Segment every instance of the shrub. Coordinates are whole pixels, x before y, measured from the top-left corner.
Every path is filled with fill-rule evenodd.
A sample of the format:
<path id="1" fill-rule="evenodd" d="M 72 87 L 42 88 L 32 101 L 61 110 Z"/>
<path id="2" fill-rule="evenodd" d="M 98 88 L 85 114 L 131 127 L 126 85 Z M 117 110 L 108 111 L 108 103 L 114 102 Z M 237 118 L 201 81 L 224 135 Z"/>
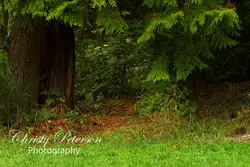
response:
<path id="1" fill-rule="evenodd" d="M 101 99 L 105 97 L 117 97 L 134 95 L 137 93 L 139 93 L 142 81 L 145 80 L 146 76 L 148 59 L 147 55 L 145 54 L 136 46 L 135 41 L 125 37 L 121 38 L 109 38 L 107 42 L 103 45 L 99 45 L 92 41 L 91 40 L 84 50 L 85 51 L 79 51 L 76 64 L 77 70 L 77 82 L 76 86 L 78 95 L 87 99 Z"/>
<path id="2" fill-rule="evenodd" d="M 145 89 L 145 93 L 141 95 L 141 99 L 139 102 L 136 106 L 137 110 L 141 115 L 145 115 L 152 114 L 156 112 L 164 112 L 168 110 L 171 110 L 180 115 L 188 115 L 193 113 L 196 112 L 196 107 L 188 98 L 190 95 L 190 89 L 189 89 L 185 86 L 179 83 L 169 82 L 160 82 L 154 83 L 148 82 Z"/>

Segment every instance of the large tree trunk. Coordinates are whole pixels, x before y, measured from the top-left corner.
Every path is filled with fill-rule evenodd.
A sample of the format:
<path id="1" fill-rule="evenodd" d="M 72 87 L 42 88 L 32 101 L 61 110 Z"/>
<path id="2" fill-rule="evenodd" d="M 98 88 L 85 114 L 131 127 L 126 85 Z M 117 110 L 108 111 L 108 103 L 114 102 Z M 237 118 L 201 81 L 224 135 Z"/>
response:
<path id="1" fill-rule="evenodd" d="M 72 28 L 56 22 L 51 22 L 47 28 L 47 54 L 42 57 L 41 65 L 42 73 L 46 75 L 46 73 L 49 74 L 46 80 L 47 84 L 45 84 L 45 89 L 57 88 L 60 90 L 61 96 L 65 97 L 67 107 L 74 108 L 74 89 L 75 67 L 75 51 L 74 36 L 74 32 Z"/>
<path id="2" fill-rule="evenodd" d="M 22 23 L 30 23 L 31 20 L 17 18 L 14 22 L 12 30 L 10 54 L 9 61 L 12 73 L 23 88 L 30 96 L 32 101 L 36 103 L 40 103 L 44 102 L 40 95 L 41 90 L 45 89 L 49 90 L 52 88 L 57 88 L 61 91 L 61 96 L 65 98 L 67 107 L 74 108 L 74 86 L 75 64 L 75 56 L 74 33 L 72 28 L 56 22 L 52 22 L 45 25 L 45 22 L 36 23 L 31 26 L 26 26 Z"/>
<path id="3" fill-rule="evenodd" d="M 30 98 L 33 102 L 38 103 L 39 95 L 39 91 L 40 69 L 40 59 L 43 54 L 44 56 L 45 28 L 44 23 L 32 22 L 26 18 L 16 18 L 13 24 L 11 38 L 11 42 L 9 60 L 10 67 L 13 74 L 16 79 L 21 86 L 24 90 L 26 92 L 30 95 Z"/>

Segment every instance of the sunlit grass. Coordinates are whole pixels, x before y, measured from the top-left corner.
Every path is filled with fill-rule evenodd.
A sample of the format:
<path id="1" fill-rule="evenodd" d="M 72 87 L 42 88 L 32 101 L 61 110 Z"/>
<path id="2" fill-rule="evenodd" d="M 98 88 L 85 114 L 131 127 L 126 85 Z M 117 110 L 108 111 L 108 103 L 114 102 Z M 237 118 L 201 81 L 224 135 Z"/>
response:
<path id="1" fill-rule="evenodd" d="M 250 165 L 250 144 L 248 143 L 216 142 L 211 144 L 197 143 L 192 143 L 186 144 L 185 142 L 177 144 L 173 144 L 166 142 L 160 142 L 156 143 L 148 142 L 136 142 L 132 144 L 104 142 L 96 144 L 91 144 L 81 147 L 80 155 L 58 155 L 36 154 L 28 153 L 28 149 L 27 146 L 22 146 L 6 141 L 2 141 L 0 144 L 1 151 L 0 152 L 0 165 L 6 167 L 34 167 L 32 166 L 45 167 L 49 166 L 54 167 L 59 167 L 98 166 L 174 166 L 188 166 L 192 167 L 207 166 L 237 166 L 241 167 Z"/>

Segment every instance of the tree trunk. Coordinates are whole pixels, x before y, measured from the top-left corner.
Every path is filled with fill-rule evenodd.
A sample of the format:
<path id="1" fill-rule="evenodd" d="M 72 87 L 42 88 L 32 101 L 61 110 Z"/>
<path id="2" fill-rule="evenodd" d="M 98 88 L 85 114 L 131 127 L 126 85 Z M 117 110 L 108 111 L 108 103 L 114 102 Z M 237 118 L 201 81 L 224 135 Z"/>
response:
<path id="1" fill-rule="evenodd" d="M 52 88 L 57 88 L 61 91 L 61 96 L 65 97 L 66 105 L 72 109 L 74 106 L 74 89 L 75 67 L 75 55 L 74 32 L 72 28 L 56 22 L 52 22 L 45 25 L 45 22 L 42 22 L 30 25 L 31 21 L 23 18 L 17 18 L 14 22 L 11 38 L 11 44 L 9 60 L 11 70 L 14 76 L 24 89 L 30 96 L 32 101 L 36 103 L 41 103 L 45 101 L 40 95 L 41 91 L 45 89 L 49 90 Z M 25 26 L 24 23 L 28 23 Z"/>
<path id="2" fill-rule="evenodd" d="M 14 22 L 12 27 L 11 42 L 9 60 L 10 67 L 14 77 L 15 77 L 19 84 L 30 97 L 33 102 L 38 103 L 39 93 L 40 67 L 40 59 L 42 55 L 44 55 L 45 28 L 44 24 L 40 22 L 40 23 L 36 22 L 32 22 L 26 18 L 16 18 Z"/>
<path id="3" fill-rule="evenodd" d="M 42 73 L 47 73 L 49 74 L 46 80 L 47 84 L 45 84 L 45 89 L 57 88 L 60 90 L 61 96 L 65 97 L 66 105 L 71 108 L 74 108 L 74 89 L 75 67 L 75 51 L 74 36 L 74 32 L 72 28 L 60 23 L 52 22 L 47 28 L 47 54 L 42 57 L 41 65 Z"/>

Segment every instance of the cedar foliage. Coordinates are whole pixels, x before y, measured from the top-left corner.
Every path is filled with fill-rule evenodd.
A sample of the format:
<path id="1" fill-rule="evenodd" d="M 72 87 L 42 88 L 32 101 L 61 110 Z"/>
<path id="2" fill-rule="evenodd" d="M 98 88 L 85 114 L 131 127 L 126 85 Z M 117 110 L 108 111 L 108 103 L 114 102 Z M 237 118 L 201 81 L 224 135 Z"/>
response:
<path id="1" fill-rule="evenodd" d="M 116 32 L 123 32 L 127 27 L 127 25 L 121 17 L 120 12 L 117 8 L 116 1 L 114 0 L 80 0 L 82 1 L 76 0 L 16 0 L 3 0 L 5 9 L 9 13 L 13 13 L 14 16 L 20 15 L 29 15 L 33 18 L 42 18 L 48 21 L 55 20 L 60 21 L 71 26 L 84 27 L 92 27 L 90 19 L 89 21 L 90 13 L 96 15 L 94 23 L 100 32 L 101 31 L 106 30 L 111 33 Z"/>
<path id="2" fill-rule="evenodd" d="M 218 1 L 192 0 L 188 1 L 181 6 L 176 0 L 145 0 L 144 4 L 150 8 L 150 20 L 147 21 L 147 25 L 144 31 L 138 40 L 138 44 L 142 45 L 146 45 L 154 49 L 150 49 L 155 57 L 155 61 L 152 66 L 152 71 L 149 73 L 148 80 L 156 82 L 162 80 L 169 81 L 173 76 L 177 81 L 186 80 L 189 75 L 196 70 L 202 70 L 209 66 L 204 62 L 208 59 L 215 59 L 214 51 L 236 46 L 239 43 L 231 38 L 231 36 L 239 36 L 240 24 L 238 14 L 233 9 L 223 8 L 221 3 Z M 160 47 L 155 45 L 162 45 Z"/>

